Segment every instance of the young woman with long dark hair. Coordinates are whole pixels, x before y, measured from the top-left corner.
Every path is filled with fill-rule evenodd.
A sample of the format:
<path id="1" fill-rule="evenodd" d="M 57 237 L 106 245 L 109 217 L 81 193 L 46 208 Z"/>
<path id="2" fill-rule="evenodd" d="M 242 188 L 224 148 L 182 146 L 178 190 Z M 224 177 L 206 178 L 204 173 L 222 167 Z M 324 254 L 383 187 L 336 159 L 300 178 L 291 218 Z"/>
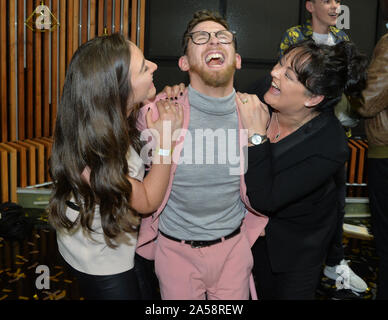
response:
<path id="1" fill-rule="evenodd" d="M 157 68 L 156 64 L 144 59 L 142 52 L 132 43 L 118 33 L 109 36 L 97 37 L 80 46 L 74 55 L 68 68 L 60 104 L 58 108 L 50 166 L 51 175 L 54 182 L 53 192 L 49 207 L 49 221 L 56 228 L 59 251 L 66 262 L 79 279 L 82 295 L 88 299 L 140 299 L 137 280 L 133 270 L 140 214 L 149 214 L 156 210 L 161 202 L 168 184 L 171 164 L 171 138 L 163 129 L 169 124 L 171 133 L 182 126 L 182 111 L 179 105 L 165 101 L 158 102 L 159 120 L 152 121 L 152 110 L 147 113 L 147 124 L 153 131 L 156 148 L 152 159 L 153 165 L 145 179 L 144 159 L 140 157 L 142 144 L 136 122 L 139 104 L 155 95 L 153 73 Z"/>

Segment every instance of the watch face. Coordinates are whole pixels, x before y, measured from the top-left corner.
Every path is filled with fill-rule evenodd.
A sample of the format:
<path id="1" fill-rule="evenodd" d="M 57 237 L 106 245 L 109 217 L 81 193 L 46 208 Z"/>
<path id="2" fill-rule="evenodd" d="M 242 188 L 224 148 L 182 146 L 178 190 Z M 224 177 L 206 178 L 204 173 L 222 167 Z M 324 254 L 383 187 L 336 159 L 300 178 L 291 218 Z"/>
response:
<path id="1" fill-rule="evenodd" d="M 260 135 L 256 134 L 254 134 L 251 139 L 252 143 L 252 144 L 256 145 L 261 144 L 262 140 L 262 137 Z"/>

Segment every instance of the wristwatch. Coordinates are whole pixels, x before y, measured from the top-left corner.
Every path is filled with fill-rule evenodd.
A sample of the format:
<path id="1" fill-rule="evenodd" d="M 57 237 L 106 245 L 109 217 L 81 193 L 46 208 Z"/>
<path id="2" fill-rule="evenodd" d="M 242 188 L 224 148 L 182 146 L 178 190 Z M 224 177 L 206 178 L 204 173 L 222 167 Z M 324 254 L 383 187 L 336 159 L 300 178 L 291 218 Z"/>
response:
<path id="1" fill-rule="evenodd" d="M 253 135 L 248 138 L 248 142 L 252 144 L 253 145 L 258 145 L 263 143 L 267 140 L 267 136 L 265 135 L 261 135 L 257 133 L 254 133 Z"/>

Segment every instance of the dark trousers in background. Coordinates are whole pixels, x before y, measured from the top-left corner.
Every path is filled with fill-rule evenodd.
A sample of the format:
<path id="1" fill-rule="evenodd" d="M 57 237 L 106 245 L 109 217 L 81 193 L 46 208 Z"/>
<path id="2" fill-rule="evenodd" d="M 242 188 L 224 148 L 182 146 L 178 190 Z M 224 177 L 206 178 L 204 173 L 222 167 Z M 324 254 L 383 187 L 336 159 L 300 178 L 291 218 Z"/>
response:
<path id="1" fill-rule="evenodd" d="M 161 297 L 159 287 L 159 283 L 157 277 L 155 273 L 155 264 L 153 260 L 149 260 L 144 258 L 136 253 L 135 256 L 135 272 L 138 280 L 141 297 L 142 300 L 161 300 Z"/>
<path id="2" fill-rule="evenodd" d="M 378 283 L 377 292 L 377 299 L 388 300 L 388 159 L 370 159 L 368 161 L 368 189 L 372 222 L 372 230 L 375 240 L 377 253 L 379 257 Z"/>
<path id="3" fill-rule="evenodd" d="M 326 261 L 326 265 L 331 266 L 335 266 L 339 264 L 342 259 L 344 259 L 343 236 L 343 227 L 345 212 L 346 185 L 346 168 L 345 166 L 339 170 L 334 177 L 337 188 L 338 204 L 337 221 L 331 242 L 329 246 Z"/>
<path id="4" fill-rule="evenodd" d="M 313 268 L 309 268 L 294 272 L 287 272 L 277 273 L 273 272 L 270 263 L 265 237 L 259 237 L 252 249 L 254 260 L 253 274 L 255 279 L 258 299 L 269 300 L 311 300 L 315 299 L 315 294 L 320 278 L 322 266 L 321 264 Z"/>
<path id="5" fill-rule="evenodd" d="M 79 284 L 81 296 L 88 300 L 137 300 L 141 299 L 138 281 L 134 268 L 128 271 L 122 273 L 111 275 L 92 275 L 81 272 L 75 269 L 65 262 L 64 263 L 70 271 L 77 279 Z"/>

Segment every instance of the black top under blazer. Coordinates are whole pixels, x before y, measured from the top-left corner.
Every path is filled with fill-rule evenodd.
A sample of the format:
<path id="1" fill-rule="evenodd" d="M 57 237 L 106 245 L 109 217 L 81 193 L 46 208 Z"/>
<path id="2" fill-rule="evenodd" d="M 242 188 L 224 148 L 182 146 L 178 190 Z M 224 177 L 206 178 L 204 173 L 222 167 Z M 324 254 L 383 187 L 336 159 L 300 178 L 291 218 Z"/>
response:
<path id="1" fill-rule="evenodd" d="M 294 132 L 277 143 L 266 142 L 260 145 L 248 147 L 248 170 L 245 176 L 248 197 L 253 208 L 270 218 L 265 230 L 268 252 L 273 272 L 281 272 L 296 271 L 324 263 L 330 241 L 336 226 L 336 222 L 338 215 L 338 200 L 337 190 L 334 178 L 338 170 L 342 170 L 349 155 L 346 135 L 340 123 L 332 113 L 325 112 L 320 114 Z"/>

